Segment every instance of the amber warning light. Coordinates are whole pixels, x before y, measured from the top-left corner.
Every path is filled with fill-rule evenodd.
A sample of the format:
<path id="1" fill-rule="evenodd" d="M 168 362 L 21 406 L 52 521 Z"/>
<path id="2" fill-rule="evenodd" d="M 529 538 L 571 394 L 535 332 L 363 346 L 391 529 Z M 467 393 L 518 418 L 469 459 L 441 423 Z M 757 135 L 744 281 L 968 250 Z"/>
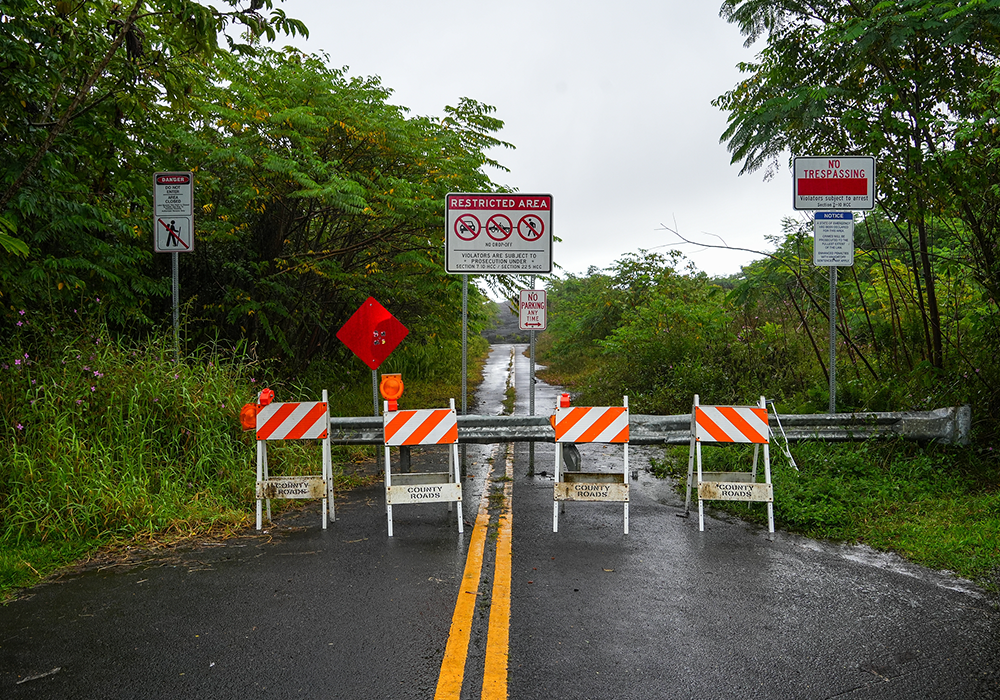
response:
<path id="1" fill-rule="evenodd" d="M 379 388 L 382 397 L 389 402 L 389 410 L 393 411 L 397 410 L 397 401 L 402 394 L 404 389 L 404 385 L 400 374 L 396 373 L 394 374 L 383 374 Z"/>
<path id="2" fill-rule="evenodd" d="M 256 420 L 257 414 L 262 407 L 270 404 L 274 399 L 274 391 L 269 388 L 266 388 L 260 392 L 257 404 L 249 403 L 244 405 L 240 412 L 240 423 L 244 431 L 256 430 Z"/>

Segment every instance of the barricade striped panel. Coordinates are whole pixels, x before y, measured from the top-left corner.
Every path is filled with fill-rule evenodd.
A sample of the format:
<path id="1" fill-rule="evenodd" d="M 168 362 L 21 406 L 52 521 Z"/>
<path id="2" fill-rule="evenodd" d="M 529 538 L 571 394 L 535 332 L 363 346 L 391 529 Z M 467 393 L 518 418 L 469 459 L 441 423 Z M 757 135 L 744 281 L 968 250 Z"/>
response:
<path id="1" fill-rule="evenodd" d="M 407 445 L 450 444 L 458 442 L 457 423 L 457 415 L 453 409 L 420 409 L 418 410 L 403 410 L 386 413 L 384 417 L 384 437 L 386 445 Z"/>
<path id="2" fill-rule="evenodd" d="M 749 406 L 695 406 L 696 428 L 696 439 L 702 442 L 735 443 L 748 443 L 761 444 L 768 443 L 769 430 L 767 409 Z"/>
<path id="3" fill-rule="evenodd" d="M 570 408 L 557 408 L 554 425 L 556 442 L 579 443 L 627 443 L 629 439 L 629 415 L 627 407 L 572 407 Z"/>
<path id="4" fill-rule="evenodd" d="M 327 437 L 329 426 L 328 404 L 324 402 L 288 402 L 284 403 L 271 403 L 261 408 L 257 415 L 256 430 L 256 440 L 303 439 L 323 439 Z"/>

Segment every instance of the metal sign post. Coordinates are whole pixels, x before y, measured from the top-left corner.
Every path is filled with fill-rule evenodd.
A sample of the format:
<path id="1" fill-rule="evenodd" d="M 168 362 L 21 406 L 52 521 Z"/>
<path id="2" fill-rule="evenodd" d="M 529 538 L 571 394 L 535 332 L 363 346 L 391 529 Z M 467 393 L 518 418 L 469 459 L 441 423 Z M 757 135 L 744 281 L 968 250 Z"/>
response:
<path id="1" fill-rule="evenodd" d="M 467 415 L 468 275 L 477 273 L 500 274 L 524 274 L 549 273 L 552 269 L 552 196 L 547 194 L 493 193 L 449 193 L 446 197 L 445 238 L 445 272 L 463 275 L 462 307 L 462 386 L 461 415 Z M 461 462 L 464 471 L 466 451 L 464 443 L 461 452 Z"/>
<path id="2" fill-rule="evenodd" d="M 174 341 L 175 359 L 175 363 L 179 363 L 179 260 L 177 252 L 171 253 L 172 271 L 172 320 Z"/>
<path id="3" fill-rule="evenodd" d="M 530 363 L 529 386 L 529 415 L 534 416 L 535 412 L 535 329 L 533 328 L 529 331 L 530 347 Z M 529 444 L 529 465 L 528 476 L 534 476 L 534 441 Z M 530 281 L 533 290 L 536 283 L 536 278 L 533 274 Z"/>
<path id="4" fill-rule="evenodd" d="M 175 362 L 179 362 L 179 261 L 177 254 L 181 252 L 192 252 L 194 247 L 193 186 L 194 179 L 191 170 L 180 172 L 158 172 L 154 174 L 153 182 L 154 220 L 154 252 L 170 253 L 172 268 L 172 309 L 174 336 Z"/>
<path id="5" fill-rule="evenodd" d="M 830 302 L 829 307 L 829 334 L 830 352 L 829 375 L 829 413 L 836 413 L 836 300 L 837 266 L 853 266 L 853 210 L 874 210 L 876 203 L 876 169 L 874 156 L 809 156 L 793 158 L 793 207 L 797 210 L 837 210 L 816 212 L 814 222 L 814 265 L 829 267 Z"/>
<path id="6" fill-rule="evenodd" d="M 461 410 L 461 415 L 467 415 L 467 379 L 468 375 L 467 368 L 468 355 L 467 351 L 468 337 L 468 274 L 463 274 L 462 299 L 462 383 Z M 460 463 L 462 476 L 465 476 L 466 464 L 466 456 L 467 452 L 466 445 L 463 443 L 461 447 Z"/>
<path id="7" fill-rule="evenodd" d="M 829 413 L 836 413 L 836 344 L 837 292 L 838 268 L 830 265 L 829 272 L 829 390 Z"/>
<path id="8" fill-rule="evenodd" d="M 853 213 L 848 211 L 837 211 L 833 212 L 814 212 L 814 237 L 813 258 L 814 266 L 829 266 L 829 413 L 836 413 L 836 330 L 837 308 L 836 297 L 838 273 L 838 266 L 852 267 L 854 256 L 854 226 Z"/>

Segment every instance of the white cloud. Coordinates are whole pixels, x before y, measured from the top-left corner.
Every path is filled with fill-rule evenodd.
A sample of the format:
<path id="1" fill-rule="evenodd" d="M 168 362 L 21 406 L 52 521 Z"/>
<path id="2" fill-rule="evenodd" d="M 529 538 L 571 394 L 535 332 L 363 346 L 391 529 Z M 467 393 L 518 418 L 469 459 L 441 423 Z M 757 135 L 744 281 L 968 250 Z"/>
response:
<path id="1" fill-rule="evenodd" d="M 606 267 L 627 252 L 678 242 L 658 227 L 676 224 L 684 235 L 718 245 L 708 233 L 723 237 L 729 245 L 762 250 L 770 249 L 763 236 L 780 233 L 781 218 L 795 214 L 791 205 L 791 181 L 787 171 L 765 183 L 759 173 L 740 177 L 720 139 L 727 117 L 709 102 L 738 83 L 737 63 L 753 58 L 736 29 L 718 16 L 718 3 L 676 1 L 624 0 L 615 3 L 560 0 L 512 0 L 503 4 L 446 0 L 331 3 L 326 0 L 288 0 L 281 5 L 289 16 L 304 20 L 311 32 L 308 42 L 291 42 L 311 51 L 327 51 L 332 66 L 349 66 L 351 75 L 377 75 L 395 92 L 391 101 L 410 108 L 415 115 L 439 115 L 463 95 L 494 106 L 505 127 L 499 136 L 518 148 L 491 154 L 512 171 L 492 174 L 494 181 L 528 192 L 553 194 L 553 230 L 564 242 L 556 246 L 555 261 L 570 273 L 583 274 L 589 266 Z M 754 258 L 749 253 L 679 247 L 708 274 L 732 274 Z"/>

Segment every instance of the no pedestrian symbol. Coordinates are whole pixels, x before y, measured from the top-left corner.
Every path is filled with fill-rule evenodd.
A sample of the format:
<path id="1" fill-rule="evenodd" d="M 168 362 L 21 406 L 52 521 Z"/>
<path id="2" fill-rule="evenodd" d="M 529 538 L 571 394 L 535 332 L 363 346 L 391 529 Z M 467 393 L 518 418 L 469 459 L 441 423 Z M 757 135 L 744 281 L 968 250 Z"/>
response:
<path id="1" fill-rule="evenodd" d="M 521 218 L 518 224 L 518 233 L 525 241 L 536 241 L 544 234 L 544 223 L 540 217 L 535 215 L 528 215 Z"/>
<path id="2" fill-rule="evenodd" d="M 156 252 L 189 252 L 193 241 L 190 234 L 191 224 L 191 217 L 174 217 L 167 220 L 158 216 L 156 232 Z"/>

